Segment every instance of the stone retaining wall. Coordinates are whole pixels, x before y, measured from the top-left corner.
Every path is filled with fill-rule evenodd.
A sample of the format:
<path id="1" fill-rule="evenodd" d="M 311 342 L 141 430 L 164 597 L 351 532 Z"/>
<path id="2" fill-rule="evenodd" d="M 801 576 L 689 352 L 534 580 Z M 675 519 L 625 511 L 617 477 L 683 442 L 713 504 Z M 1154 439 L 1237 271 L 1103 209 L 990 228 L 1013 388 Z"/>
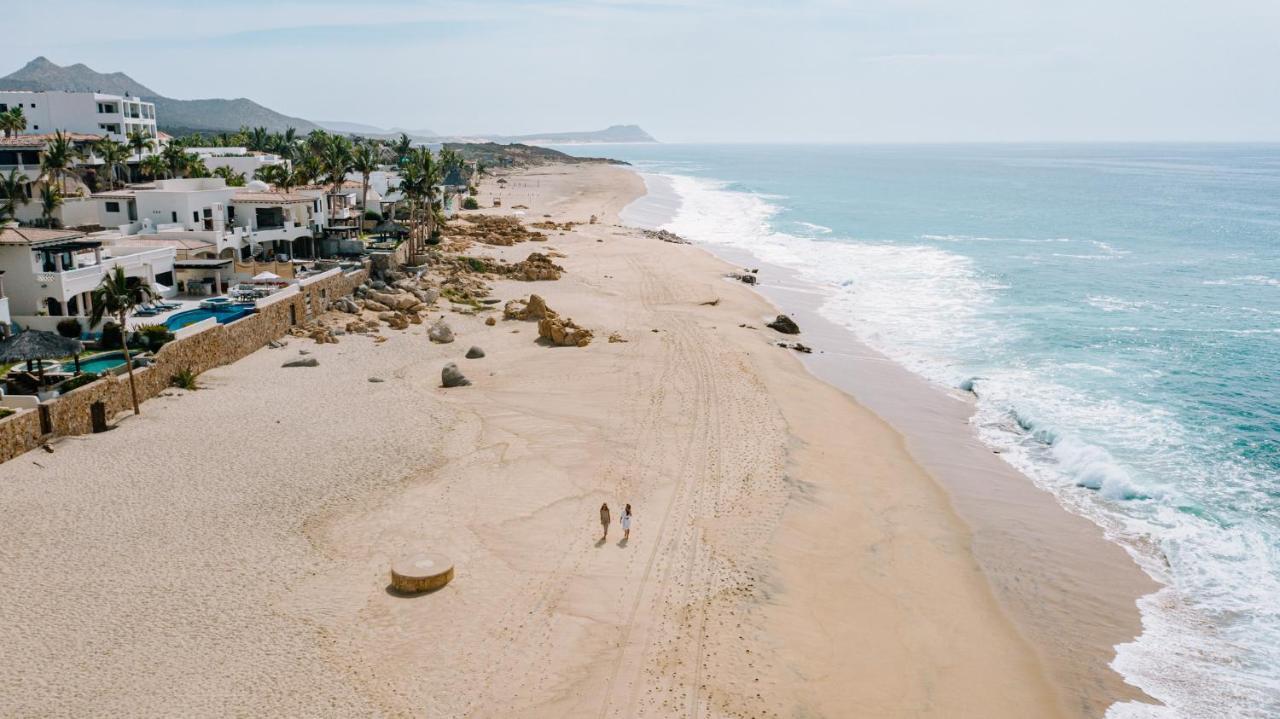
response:
<path id="1" fill-rule="evenodd" d="M 41 437 L 39 415 L 37 411 L 32 409 L 18 411 L 14 414 L 0 420 L 0 462 L 7 461 L 40 445 Z"/>
<path id="2" fill-rule="evenodd" d="M 263 307 L 257 312 L 232 323 L 220 325 L 167 344 L 158 351 L 151 366 L 134 369 L 134 377 L 140 402 L 155 396 L 171 386 L 172 378 L 184 369 L 197 374 L 239 360 L 284 335 L 295 325 L 305 324 L 324 312 L 336 298 L 350 295 L 368 276 L 368 269 L 349 274 L 338 274 L 299 288 L 299 292 L 287 300 Z M 92 430 L 90 408 L 97 401 L 105 402 L 108 417 L 132 408 L 128 375 L 109 375 L 45 403 L 55 436 L 89 434 Z M 0 420 L 0 463 L 36 447 L 48 438 L 41 438 L 38 411 L 31 410 Z"/>

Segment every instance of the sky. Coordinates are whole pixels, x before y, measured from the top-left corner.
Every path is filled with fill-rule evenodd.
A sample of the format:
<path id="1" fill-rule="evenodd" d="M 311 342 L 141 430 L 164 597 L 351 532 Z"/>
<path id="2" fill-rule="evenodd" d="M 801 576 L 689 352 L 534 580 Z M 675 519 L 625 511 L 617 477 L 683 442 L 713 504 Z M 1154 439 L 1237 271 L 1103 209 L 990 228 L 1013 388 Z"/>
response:
<path id="1" fill-rule="evenodd" d="M 288 115 L 453 134 L 510 134 L 599 129 L 612 124 L 638 124 L 663 142 L 1280 141 L 1280 0 L 868 0 L 860 3 L 831 0 L 585 0 L 448 2 L 403 0 L 133 0 L 119 7 L 97 0 L 10 3 L 2 13 L 8 30 L 0 47 L 0 76 L 41 54 L 61 65 L 82 62 L 101 72 L 122 71 L 158 92 L 176 98 L 247 97 Z"/>

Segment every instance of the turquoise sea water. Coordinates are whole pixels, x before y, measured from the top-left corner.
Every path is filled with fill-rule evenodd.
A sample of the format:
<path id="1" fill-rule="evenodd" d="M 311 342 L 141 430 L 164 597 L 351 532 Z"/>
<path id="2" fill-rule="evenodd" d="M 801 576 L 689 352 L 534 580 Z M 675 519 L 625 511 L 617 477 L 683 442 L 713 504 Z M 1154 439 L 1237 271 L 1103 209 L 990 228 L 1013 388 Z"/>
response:
<path id="1" fill-rule="evenodd" d="M 1120 649 L 1114 667 L 1166 706 L 1113 706 L 1108 716 L 1280 717 L 1280 146 L 1218 145 L 827 146 L 619 145 L 560 149 L 628 160 L 657 187 L 667 188 L 631 210 L 710 248 L 730 247 L 795 270 L 823 294 L 822 314 L 883 353 L 938 384 L 973 390 L 979 399 L 971 430 L 1065 505 L 1097 521 L 1167 588 L 1140 601 L 1145 633 Z"/>

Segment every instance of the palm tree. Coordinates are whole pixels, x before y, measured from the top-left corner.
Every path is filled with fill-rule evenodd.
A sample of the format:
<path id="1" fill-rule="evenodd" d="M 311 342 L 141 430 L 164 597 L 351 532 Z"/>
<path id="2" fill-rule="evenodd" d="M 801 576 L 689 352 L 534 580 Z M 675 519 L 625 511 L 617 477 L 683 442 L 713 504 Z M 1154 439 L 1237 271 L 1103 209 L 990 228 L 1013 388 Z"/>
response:
<path id="1" fill-rule="evenodd" d="M 3 130 L 5 138 L 20 134 L 27 129 L 27 122 L 21 107 L 14 107 L 3 113 L 0 113 L 0 130 Z"/>
<path id="2" fill-rule="evenodd" d="M 263 151 L 268 147 L 269 139 L 269 133 L 265 127 L 255 127 L 249 132 L 248 145 L 249 149 L 257 151 Z"/>
<path id="3" fill-rule="evenodd" d="M 140 170 L 144 176 L 156 179 L 168 174 L 169 170 L 168 164 L 162 156 L 154 154 L 144 159 L 140 165 Z"/>
<path id="4" fill-rule="evenodd" d="M 25 175 L 18 173 L 17 168 L 12 168 L 7 176 L 0 176 L 0 192 L 4 197 L 4 204 L 0 206 L 0 225 L 10 219 L 15 219 L 17 208 L 21 205 L 26 205 L 30 201 L 26 193 L 26 187 L 29 181 Z"/>
<path id="5" fill-rule="evenodd" d="M 132 148 L 136 154 L 138 164 L 141 165 L 143 152 L 154 149 L 156 142 L 141 128 L 136 128 L 128 132 L 127 137 L 127 142 L 130 148 Z"/>
<path id="6" fill-rule="evenodd" d="M 108 189 L 114 188 L 115 181 L 122 171 L 127 172 L 127 161 L 129 154 L 129 147 L 105 137 L 95 143 L 94 148 L 95 152 L 102 161 L 101 169 L 107 180 Z"/>
<path id="7" fill-rule="evenodd" d="M 300 177 L 296 171 L 290 169 L 286 164 L 266 165 L 255 172 L 255 178 L 270 184 L 282 192 L 287 194 L 291 188 L 299 184 Z"/>
<path id="8" fill-rule="evenodd" d="M 189 154 L 180 144 L 173 142 L 165 146 L 160 155 L 163 159 L 167 167 L 168 173 L 171 177 L 180 177 L 184 176 L 183 171 L 187 168 L 189 163 L 188 158 Z"/>
<path id="9" fill-rule="evenodd" d="M 63 205 L 63 197 L 62 193 L 57 186 L 46 183 L 41 187 L 41 206 L 42 216 L 46 227 L 54 228 L 58 221 L 52 216 Z"/>
<path id="10" fill-rule="evenodd" d="M 399 138 L 392 143 L 391 148 L 396 160 L 397 164 L 404 164 L 408 159 L 413 148 L 413 143 L 407 134 L 402 132 Z"/>
<path id="11" fill-rule="evenodd" d="M 63 193 L 66 194 L 66 177 L 76 177 L 73 167 L 77 161 L 84 159 L 84 153 L 74 145 L 69 137 L 59 129 L 46 145 L 41 160 L 41 169 L 42 175 L 46 182 L 57 180 Z"/>
<path id="12" fill-rule="evenodd" d="M 206 178 L 212 175 L 203 159 L 196 155 L 188 153 L 187 158 L 183 166 L 184 176 L 192 178 Z"/>
<path id="13" fill-rule="evenodd" d="M 362 177 L 361 209 L 367 211 L 367 196 L 370 176 L 372 172 L 376 171 L 379 165 L 379 154 L 376 148 L 370 143 L 362 143 L 357 145 L 352 156 L 351 169 L 355 172 L 359 172 Z"/>
<path id="14" fill-rule="evenodd" d="M 328 181 L 333 186 L 329 202 L 330 219 L 329 226 L 334 226 L 336 218 L 336 199 L 339 194 L 346 175 L 352 169 L 352 146 L 350 140 L 340 135 L 330 135 L 325 141 L 321 147 L 318 158 Z"/>
<path id="15" fill-rule="evenodd" d="M 440 165 L 428 148 L 412 148 L 401 171 L 401 179 L 399 188 L 409 202 L 410 218 L 410 241 L 417 240 L 419 248 L 425 236 L 435 234 L 435 198 L 436 188 L 441 181 Z M 425 209 L 426 213 L 424 222 L 417 221 L 419 209 Z"/>
<path id="16" fill-rule="evenodd" d="M 155 294 L 151 287 L 143 283 L 136 283 L 131 286 L 122 267 L 116 266 L 111 274 L 105 276 L 100 284 L 91 292 L 92 310 L 89 325 L 96 326 L 105 316 L 110 315 L 118 321 L 123 337 L 122 347 L 127 367 L 134 415 L 140 414 L 139 405 L 131 360 L 128 347 L 127 317 L 136 307 L 154 299 Z"/>
<path id="17" fill-rule="evenodd" d="M 246 183 L 246 177 L 244 173 L 238 173 L 228 166 L 221 166 L 214 169 L 212 175 L 224 179 L 228 187 L 243 187 Z"/>

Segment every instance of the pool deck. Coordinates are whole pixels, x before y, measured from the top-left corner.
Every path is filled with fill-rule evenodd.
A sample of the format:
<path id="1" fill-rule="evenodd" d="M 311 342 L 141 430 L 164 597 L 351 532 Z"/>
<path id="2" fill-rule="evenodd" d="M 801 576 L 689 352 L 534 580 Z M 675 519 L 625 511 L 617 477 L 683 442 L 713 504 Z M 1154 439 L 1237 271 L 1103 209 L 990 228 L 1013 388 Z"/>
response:
<path id="1" fill-rule="evenodd" d="M 167 320 L 179 313 L 200 308 L 201 303 L 213 299 L 219 298 L 230 299 L 227 295 L 209 296 L 200 296 L 196 297 L 179 295 L 171 298 L 163 298 L 164 302 L 182 304 L 178 308 L 149 316 L 131 315 L 127 321 L 128 328 L 135 329 L 143 325 L 165 324 Z"/>

